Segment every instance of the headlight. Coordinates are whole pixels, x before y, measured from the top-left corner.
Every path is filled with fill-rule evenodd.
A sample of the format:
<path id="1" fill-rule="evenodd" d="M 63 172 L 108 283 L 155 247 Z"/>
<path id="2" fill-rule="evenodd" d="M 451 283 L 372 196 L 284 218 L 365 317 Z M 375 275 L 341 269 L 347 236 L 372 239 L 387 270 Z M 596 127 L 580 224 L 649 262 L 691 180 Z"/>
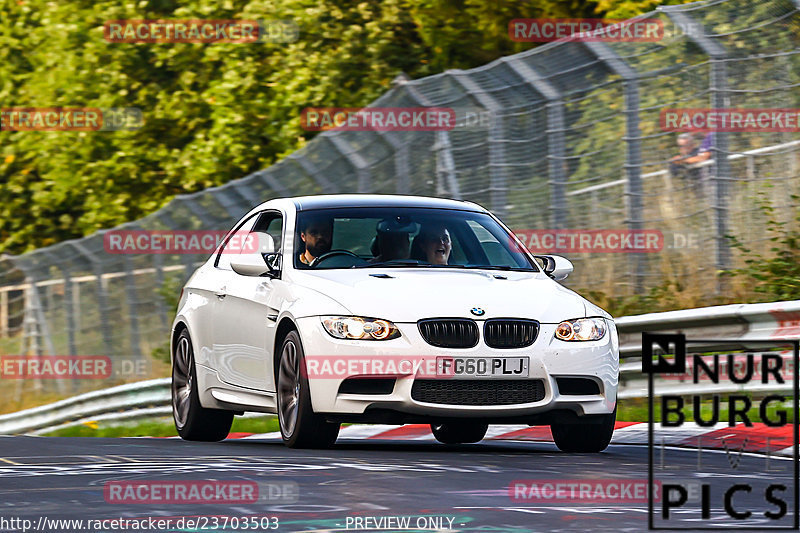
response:
<path id="1" fill-rule="evenodd" d="M 322 317 L 322 323 L 327 332 L 335 338 L 342 339 L 375 340 L 388 340 L 400 337 L 400 333 L 396 326 L 389 321 L 379 319 L 359 317 Z"/>
<path id="2" fill-rule="evenodd" d="M 555 333 L 555 337 L 561 340 L 568 341 L 590 341 L 602 339 L 606 332 L 606 326 L 605 321 L 601 318 L 584 318 L 564 321 L 557 326 Z"/>

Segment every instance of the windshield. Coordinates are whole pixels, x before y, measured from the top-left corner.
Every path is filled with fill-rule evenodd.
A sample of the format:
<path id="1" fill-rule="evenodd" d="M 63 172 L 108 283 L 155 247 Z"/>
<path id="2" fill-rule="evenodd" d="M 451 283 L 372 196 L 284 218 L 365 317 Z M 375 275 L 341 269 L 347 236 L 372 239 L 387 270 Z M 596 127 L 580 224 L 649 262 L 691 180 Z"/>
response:
<path id="1" fill-rule="evenodd" d="M 517 247 L 512 237 L 488 214 L 465 211 L 424 208 L 373 207 L 355 207 L 312 210 L 298 212 L 294 257 L 295 268 L 304 269 L 369 268 L 386 267 L 399 268 L 422 267 L 438 267 L 538 271 L 523 249 Z"/>

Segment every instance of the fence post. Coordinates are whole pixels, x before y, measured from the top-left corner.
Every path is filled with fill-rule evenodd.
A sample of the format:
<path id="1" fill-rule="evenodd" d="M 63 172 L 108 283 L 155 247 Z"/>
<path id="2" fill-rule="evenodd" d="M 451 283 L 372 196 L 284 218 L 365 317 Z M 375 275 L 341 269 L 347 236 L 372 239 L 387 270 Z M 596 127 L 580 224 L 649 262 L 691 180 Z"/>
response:
<path id="1" fill-rule="evenodd" d="M 713 139 L 714 175 L 714 203 L 716 250 L 716 266 L 718 271 L 730 270 L 731 264 L 731 252 L 727 238 L 728 232 L 728 203 L 730 192 L 731 169 L 728 155 L 730 151 L 729 144 L 729 133 L 722 131 L 717 131 Z M 716 109 L 727 108 L 729 104 L 729 99 L 727 95 L 727 66 L 723 57 L 712 57 L 712 84 L 710 88 L 712 93 L 712 107 Z M 725 287 L 724 278 L 718 278 L 718 292 L 722 292 Z"/>
<path id="2" fill-rule="evenodd" d="M 479 87 L 477 83 L 466 74 L 461 73 L 457 74 L 449 72 L 445 73 L 462 86 L 469 95 L 477 100 L 483 108 L 490 112 L 492 118 L 488 133 L 489 155 L 489 174 L 490 184 L 489 189 L 491 210 L 502 219 L 507 215 L 507 193 L 505 143 L 505 130 L 503 120 L 499 119 L 502 108 L 495 98 Z"/>
<path id="3" fill-rule="evenodd" d="M 86 258 L 91 264 L 96 280 L 96 294 L 99 307 L 99 313 L 101 334 L 103 339 L 103 347 L 105 354 L 109 356 L 114 353 L 109 316 L 109 309 L 107 293 L 103 277 L 104 272 L 101 263 L 97 257 L 76 241 L 67 241 L 67 244 L 75 248 L 78 253 Z"/>
<path id="4" fill-rule="evenodd" d="M 730 163 L 728 158 L 729 150 L 729 133 L 722 131 L 716 131 L 713 138 L 712 151 L 714 160 L 712 181 L 714 198 L 712 203 L 715 247 L 715 264 L 717 271 L 729 270 L 731 266 L 731 252 L 726 236 L 728 232 L 728 210 L 729 182 L 731 178 Z M 687 32 L 687 37 L 696 44 L 706 54 L 710 57 L 711 71 L 709 83 L 712 109 L 721 109 L 729 106 L 726 59 L 728 54 L 724 47 L 708 37 L 711 33 L 688 15 L 671 7 L 659 7 L 678 27 L 703 29 L 702 32 L 698 31 Z M 718 277 L 716 286 L 717 294 L 722 293 L 726 286 L 724 278 Z"/>
<path id="5" fill-rule="evenodd" d="M 138 298 L 136 293 L 135 278 L 132 267 L 130 255 L 126 254 L 123 259 L 125 274 L 125 291 L 128 302 L 129 315 L 128 320 L 128 325 L 130 329 L 130 345 L 131 355 L 140 358 L 145 357 L 141 350 L 139 327 L 138 308 L 137 310 Z"/>
<path id="6" fill-rule="evenodd" d="M 405 142 L 394 146 L 394 157 L 396 181 L 396 192 L 399 194 L 410 194 L 409 159 L 409 144 Z M 388 136 L 384 138 L 389 138 Z"/>
<path id="7" fill-rule="evenodd" d="M 452 153 L 452 146 L 450 142 L 449 131 L 435 131 L 435 141 L 431 149 L 436 153 L 436 195 L 448 194 L 452 199 L 462 199 L 456 173 L 454 159 Z M 398 87 L 403 89 L 418 105 L 430 107 L 434 104 L 421 93 L 406 79 L 398 77 L 394 80 Z"/>
<path id="8" fill-rule="evenodd" d="M 7 337 L 9 330 L 9 311 L 8 290 L 0 290 L 0 337 Z"/>
<path id="9" fill-rule="evenodd" d="M 366 160 L 358 153 L 342 138 L 340 133 L 332 133 L 328 135 L 323 135 L 324 138 L 330 142 L 333 146 L 348 162 L 355 170 L 357 177 L 357 193 L 366 193 L 371 192 L 369 166 Z"/>
<path id="10" fill-rule="evenodd" d="M 37 358 L 43 355 L 56 355 L 49 327 L 38 291 L 37 284 L 39 280 L 38 276 L 30 275 L 28 279 L 30 293 L 28 302 L 30 306 L 26 312 L 31 314 L 29 323 L 32 327 L 32 333 L 34 341 L 34 350 Z M 61 395 L 66 394 L 65 385 L 62 379 L 55 379 L 55 385 Z M 43 387 L 38 377 L 35 381 L 35 387 L 38 391 Z M 42 347 L 39 343 L 40 336 L 44 343 L 45 353 L 42 353 Z M 28 315 L 24 320 L 28 320 Z"/>
<path id="11" fill-rule="evenodd" d="M 287 160 L 293 161 L 297 163 L 303 171 L 307 173 L 320 187 L 323 193 L 328 194 L 334 194 L 339 192 L 339 188 L 320 172 L 314 163 L 298 152 L 295 152 L 287 157 Z"/>
<path id="12" fill-rule="evenodd" d="M 517 57 L 512 56 L 500 59 L 525 82 L 531 86 L 545 98 L 547 111 L 547 152 L 550 193 L 551 198 L 549 207 L 551 229 L 561 229 L 566 228 L 568 221 L 568 216 L 566 196 L 566 185 L 567 179 L 565 165 L 565 156 L 566 150 L 564 133 L 565 129 L 565 108 L 562 96 L 559 90 L 531 66 Z"/>
<path id="13" fill-rule="evenodd" d="M 60 266 L 64 281 L 64 305 L 66 317 L 67 336 L 67 340 L 69 356 L 75 357 L 77 354 L 75 339 L 76 323 L 75 325 L 74 314 L 75 310 L 73 297 L 75 284 L 73 283 L 69 269 L 63 266 Z M 79 392 L 79 385 L 78 381 L 73 379 L 71 387 L 73 394 Z"/>
<path id="14" fill-rule="evenodd" d="M 160 292 L 165 290 L 165 278 L 163 268 L 163 259 L 161 254 L 153 254 L 153 264 L 155 271 L 156 284 L 158 289 L 154 295 L 156 303 L 156 311 L 160 321 L 163 325 L 168 327 L 170 326 L 167 315 L 165 298 Z"/>
<path id="15" fill-rule="evenodd" d="M 410 194 L 411 188 L 409 156 L 409 146 L 410 144 L 408 132 L 404 135 L 399 136 L 401 140 L 398 140 L 393 132 L 387 132 L 375 131 L 379 136 L 393 148 L 394 152 L 394 162 L 396 182 L 396 192 L 399 194 Z M 394 78 L 392 82 L 393 87 L 401 86 L 411 79 L 406 75 L 403 72 Z M 402 90 L 402 87 L 392 90 Z"/>
<path id="16" fill-rule="evenodd" d="M 75 328 L 75 332 L 79 330 L 81 326 L 81 303 L 80 286 L 80 282 L 76 281 L 72 283 L 72 301 L 69 303 L 72 307 L 73 317 Z"/>
<path id="17" fill-rule="evenodd" d="M 263 202 L 264 200 L 260 198 L 258 194 L 252 189 L 251 185 L 252 179 L 243 178 L 243 179 L 230 182 L 230 187 L 243 201 L 243 205 L 245 205 L 247 210 Z"/>
<path id="18" fill-rule="evenodd" d="M 41 279 L 37 276 L 30 275 L 29 279 L 30 285 L 30 308 L 32 312 L 35 325 L 37 340 L 37 345 L 40 336 L 44 343 L 44 347 L 46 351 L 46 355 L 56 355 L 54 346 L 48 323 L 39 293 L 37 284 Z M 39 344 L 39 351 L 36 355 L 42 355 L 41 348 Z M 64 385 L 59 383 L 59 386 Z"/>
<path id="19" fill-rule="evenodd" d="M 21 355 L 27 357 L 32 356 L 37 359 L 42 356 L 42 351 L 40 343 L 40 333 L 37 322 L 33 294 L 34 286 L 34 282 L 30 277 L 26 277 L 26 285 L 24 291 L 24 297 L 22 339 L 22 346 Z M 41 391 L 42 387 L 41 380 L 38 376 L 34 376 L 32 380 L 34 391 Z M 22 380 L 18 380 L 18 385 L 16 395 L 21 394 L 22 386 Z"/>
<path id="20" fill-rule="evenodd" d="M 272 175 L 269 168 L 253 173 L 252 176 L 268 185 L 273 190 L 277 192 L 280 197 L 287 197 L 292 196 L 291 190 L 284 186 L 279 179 Z"/>
<path id="21" fill-rule="evenodd" d="M 74 286 L 69 269 L 61 265 L 61 270 L 64 281 L 64 305 L 66 318 L 68 351 L 70 356 L 76 356 L 77 352 L 75 340 L 75 333 L 76 327 L 74 317 Z"/>
<path id="22" fill-rule="evenodd" d="M 436 140 L 432 148 L 436 155 L 436 173 L 437 177 L 436 184 L 437 188 L 436 193 L 437 196 L 447 195 L 454 199 L 461 199 L 461 195 L 455 169 L 455 165 L 452 153 L 452 148 L 448 133 L 443 131 L 436 131 L 435 136 Z"/>
<path id="23" fill-rule="evenodd" d="M 626 158 L 625 167 L 626 173 L 625 194 L 627 214 L 626 224 L 629 230 L 636 232 L 643 229 L 643 191 L 641 173 L 642 160 L 641 151 L 641 135 L 639 125 L 639 109 L 640 101 L 638 73 L 608 45 L 602 42 L 586 42 L 582 43 L 615 74 L 622 78 L 624 94 L 626 125 Z M 634 282 L 633 290 L 634 294 L 642 294 L 644 287 L 645 256 L 640 253 L 628 253 L 628 259 Z"/>
<path id="24" fill-rule="evenodd" d="M 193 194 L 180 195 L 175 198 L 187 207 L 192 214 L 199 220 L 197 221 L 205 222 L 208 217 L 207 210 L 196 203 L 195 199 L 200 193 L 191 193 Z"/>
<path id="25" fill-rule="evenodd" d="M 191 276 L 194 270 L 194 267 L 192 259 L 192 254 L 180 254 L 181 262 L 183 264 L 184 268 L 183 278 L 181 284 L 183 285 Z M 176 222 L 169 212 L 163 210 L 155 214 L 155 218 L 161 221 L 167 228 L 173 228 L 180 227 L 180 223 Z M 198 218 L 201 222 L 205 219 L 202 218 Z M 193 214 L 197 215 L 193 210 Z"/>
<path id="26" fill-rule="evenodd" d="M 237 221 L 254 206 L 251 204 L 251 200 L 247 198 L 242 191 L 231 183 L 229 183 L 219 188 L 214 196 L 215 201 L 222 205 L 233 221 Z"/>

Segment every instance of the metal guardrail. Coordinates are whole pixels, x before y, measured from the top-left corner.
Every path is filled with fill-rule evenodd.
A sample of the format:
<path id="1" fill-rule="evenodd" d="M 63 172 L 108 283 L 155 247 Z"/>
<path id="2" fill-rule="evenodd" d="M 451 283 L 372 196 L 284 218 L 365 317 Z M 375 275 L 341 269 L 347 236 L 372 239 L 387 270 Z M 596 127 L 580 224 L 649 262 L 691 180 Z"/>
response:
<path id="1" fill-rule="evenodd" d="M 623 317 L 615 320 L 620 335 L 621 373 L 620 399 L 646 397 L 646 381 L 641 374 L 641 351 L 640 336 L 642 332 L 684 333 L 689 338 L 720 338 L 745 342 L 749 340 L 800 340 L 800 300 L 759 304 L 737 304 Z M 88 393 L 43 406 L 0 416 L 0 434 L 43 433 L 59 427 L 78 425 L 88 421 L 119 421 L 170 415 L 170 378 L 163 378 L 124 385 Z M 698 386 L 677 381 L 663 392 L 679 394 L 698 391 Z M 735 392 L 744 388 L 724 387 L 702 384 L 704 392 Z M 748 387 L 748 392 L 776 391 L 774 387 Z"/>
<path id="2" fill-rule="evenodd" d="M 800 339 L 800 300 L 754 304 L 736 304 L 639 315 L 615 319 L 620 338 L 620 352 L 623 359 L 641 355 L 640 334 L 645 331 L 685 333 L 689 338 L 720 338 L 743 341 L 752 340 L 791 340 Z"/>
<path id="3" fill-rule="evenodd" d="M 0 416 L 0 434 L 15 434 L 33 432 L 42 432 L 59 427 L 67 423 L 76 421 L 81 422 L 87 419 L 96 420 L 97 415 L 105 415 L 107 420 L 129 418 L 132 412 L 146 408 L 170 406 L 170 378 L 161 378 L 152 380 L 126 384 L 84 394 L 42 406 Z"/>
<path id="4" fill-rule="evenodd" d="M 623 317 L 615 320 L 620 337 L 620 355 L 623 361 L 620 366 L 620 387 L 617 397 L 621 399 L 643 398 L 647 396 L 647 380 L 641 372 L 641 332 L 683 333 L 690 339 L 720 339 L 740 341 L 746 347 L 748 340 L 800 340 L 800 300 L 758 304 L 737 304 Z M 696 384 L 675 379 L 670 381 L 660 380 L 657 390 L 660 394 L 686 394 L 695 393 L 700 389 L 705 393 L 749 392 L 754 394 L 792 390 L 789 381 L 783 388 L 774 384 L 738 386 L 730 383 L 716 385 L 712 383 Z M 716 347 L 722 349 L 726 346 L 703 343 L 703 347 L 710 350 Z M 752 346 L 757 351 L 759 346 Z"/>

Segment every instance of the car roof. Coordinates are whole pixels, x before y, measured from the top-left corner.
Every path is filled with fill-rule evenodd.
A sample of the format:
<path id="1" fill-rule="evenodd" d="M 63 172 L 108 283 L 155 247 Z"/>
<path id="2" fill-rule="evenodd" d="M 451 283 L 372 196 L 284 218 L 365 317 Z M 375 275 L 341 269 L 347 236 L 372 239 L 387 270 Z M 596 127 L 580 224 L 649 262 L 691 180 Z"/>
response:
<path id="1" fill-rule="evenodd" d="M 289 198 L 295 205 L 298 211 L 327 208 L 350 207 L 413 207 L 451 209 L 484 212 L 484 208 L 476 204 L 464 201 L 420 196 L 398 195 L 352 194 L 338 194 L 336 195 L 328 195 L 308 196 Z"/>

